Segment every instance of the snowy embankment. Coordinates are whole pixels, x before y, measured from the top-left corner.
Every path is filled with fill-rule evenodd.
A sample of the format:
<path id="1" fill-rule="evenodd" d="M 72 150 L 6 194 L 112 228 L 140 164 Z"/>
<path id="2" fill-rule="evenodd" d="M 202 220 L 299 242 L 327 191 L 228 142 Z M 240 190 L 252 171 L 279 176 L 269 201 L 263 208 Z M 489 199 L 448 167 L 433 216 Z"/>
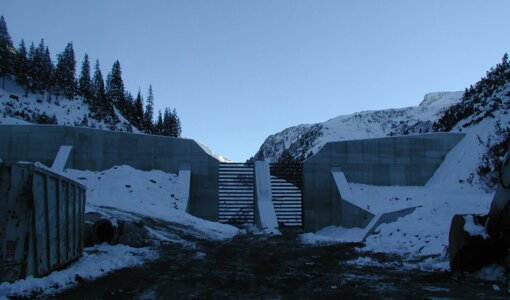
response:
<path id="1" fill-rule="evenodd" d="M 476 170 L 486 146 L 478 142 L 487 140 L 492 134 L 497 118 L 484 120 L 475 126 L 464 129 L 465 137 L 446 157 L 443 163 L 425 186 L 397 187 L 383 187 L 349 183 L 350 192 L 356 200 L 356 204 L 374 213 L 396 210 L 408 207 L 418 206 L 414 212 L 389 224 L 382 224 L 377 227 L 374 233 L 366 238 L 360 252 L 369 251 L 396 254 L 416 263 L 413 265 L 424 270 L 448 270 L 448 261 L 447 252 L 449 228 L 453 215 L 458 214 L 488 214 L 494 192 L 485 192 L 476 181 Z M 360 242 L 359 237 L 360 228 L 346 228 L 330 226 L 316 232 L 301 235 L 302 242 L 309 244 L 326 244 L 344 242 Z M 505 115 L 500 115 L 504 121 L 508 121 L 509 117 Z"/>
<path id="2" fill-rule="evenodd" d="M 450 190 L 434 187 L 379 187 L 356 184 L 349 184 L 354 194 L 365 195 L 360 197 L 358 203 L 372 212 L 382 212 L 418 206 L 414 212 L 406 216 L 399 218 L 396 222 L 379 225 L 373 234 L 368 236 L 365 240 L 361 251 L 380 252 L 399 255 L 409 259 L 431 256 L 441 256 L 437 268 L 444 269 L 448 268 L 447 258 L 445 256 L 448 243 L 449 228 L 453 215 L 477 213 L 484 214 L 488 212 L 493 195 L 484 192 L 472 187 L 468 184 L 460 185 Z M 308 244 L 328 244 L 342 242 L 361 242 L 360 237 L 361 228 L 346 228 L 330 226 L 316 232 L 301 235 L 301 240 Z M 431 269 L 433 266 L 423 266 L 424 269 Z M 430 261 L 430 263 L 436 264 L 438 260 Z"/>
<path id="3" fill-rule="evenodd" d="M 131 217 L 141 216 L 184 225 L 190 229 L 189 233 L 201 238 L 220 240 L 231 238 L 239 233 L 238 229 L 232 226 L 204 220 L 193 216 L 185 212 L 187 203 L 177 197 L 177 189 L 178 181 L 176 175 L 156 170 L 148 171 L 140 171 L 128 166 L 119 166 L 102 172 L 96 172 L 76 170 L 65 170 L 66 175 L 85 185 L 87 189 L 87 201 L 86 212 L 95 211 L 106 214 L 113 209 L 125 216 L 131 215 Z"/>
<path id="4" fill-rule="evenodd" d="M 0 88 L 0 125 L 11 125 L 15 124 L 22 125 L 42 123 L 49 123 L 61 125 L 88 127 L 102 129 L 111 129 L 119 131 L 130 131 L 134 133 L 141 133 L 138 129 L 129 123 L 115 107 L 114 111 L 119 121 L 114 126 L 106 124 L 103 120 L 96 120 L 91 118 L 91 112 L 88 104 L 84 102 L 82 98 L 70 99 L 54 96 L 48 93 L 27 93 L 15 83 L 10 81 L 6 81 L 5 88 Z"/>
<path id="5" fill-rule="evenodd" d="M 87 190 L 86 212 L 98 212 L 114 220 L 119 216 L 124 220 L 128 219 L 135 221 L 145 218 L 156 219 L 181 225 L 187 234 L 197 238 L 219 240 L 229 239 L 241 232 L 233 226 L 203 220 L 192 216 L 185 212 L 187 203 L 178 198 L 176 194 L 178 183 L 177 176 L 160 171 L 140 171 L 128 166 L 118 166 L 101 172 L 85 171 L 70 169 L 66 170 L 64 175 L 74 179 L 86 186 Z M 103 244 L 85 248 L 83 257 L 64 270 L 53 272 L 44 278 L 29 278 L 12 283 L 1 283 L 0 288 L 0 299 L 9 296 L 28 297 L 36 295 L 50 295 L 59 291 L 76 285 L 82 280 L 92 280 L 119 269 L 130 267 L 140 266 L 146 261 L 158 258 L 158 252 L 153 247 L 135 248 L 123 245 L 111 245 Z M 152 238 L 157 242 L 175 242 L 193 247 L 194 245 L 174 234 L 168 233 L 146 225 Z"/>

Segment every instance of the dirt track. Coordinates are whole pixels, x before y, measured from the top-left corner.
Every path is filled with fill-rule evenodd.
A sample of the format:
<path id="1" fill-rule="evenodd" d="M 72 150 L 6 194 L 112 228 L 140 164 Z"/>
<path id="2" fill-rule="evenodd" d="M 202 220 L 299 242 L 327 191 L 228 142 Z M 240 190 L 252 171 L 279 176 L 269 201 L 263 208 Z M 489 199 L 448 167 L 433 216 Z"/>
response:
<path id="1" fill-rule="evenodd" d="M 62 299 L 202 299 L 206 298 L 227 299 L 249 299 L 370 298 L 416 299 L 421 298 L 442 297 L 462 299 L 495 297 L 504 299 L 508 297 L 507 286 L 501 286 L 501 291 L 494 291 L 492 283 L 475 281 L 466 279 L 459 281 L 451 280 L 449 273 L 427 273 L 415 270 L 402 270 L 398 257 L 393 257 L 362 253 L 362 256 L 368 256 L 379 261 L 396 262 L 395 266 L 357 266 L 345 262 L 360 257 L 353 244 L 322 247 L 314 247 L 304 246 L 299 243 L 295 234 L 287 234 L 283 236 L 267 238 L 248 236 L 240 236 L 228 242 L 197 241 L 197 247 L 193 248 L 176 245 L 163 245 L 159 246 L 160 258 L 156 261 L 150 262 L 140 268 L 124 269 L 92 282 L 86 282 L 57 296 Z"/>

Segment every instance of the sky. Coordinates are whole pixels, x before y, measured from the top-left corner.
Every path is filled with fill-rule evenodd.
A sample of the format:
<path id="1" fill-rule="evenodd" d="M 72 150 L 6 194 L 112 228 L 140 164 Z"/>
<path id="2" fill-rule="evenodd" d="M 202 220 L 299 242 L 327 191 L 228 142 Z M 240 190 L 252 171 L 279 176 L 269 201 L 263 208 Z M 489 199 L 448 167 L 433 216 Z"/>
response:
<path id="1" fill-rule="evenodd" d="M 418 105 L 427 92 L 462 90 L 477 81 L 510 50 L 508 34 L 510 1 L 504 0 L 391 0 L 330 1 L 292 0 L 216 0 L 157 1 L 111 0 L 66 1 L 62 0 L 0 0 L 0 14 L 5 17 L 10 35 L 17 47 L 22 37 L 27 44 L 44 39 L 54 57 L 72 40 L 77 60 L 77 73 L 84 54 L 88 53 L 92 62 L 99 58 L 104 77 L 109 72 L 114 61 L 120 60 L 125 87 L 135 95 L 139 88 L 146 95 L 150 84 L 154 89 L 156 109 L 176 108 L 182 123 L 183 135 L 207 145 L 215 152 L 235 161 L 244 161 L 254 155 L 267 136 L 298 124 L 322 122 L 334 117 L 361 111 Z"/>

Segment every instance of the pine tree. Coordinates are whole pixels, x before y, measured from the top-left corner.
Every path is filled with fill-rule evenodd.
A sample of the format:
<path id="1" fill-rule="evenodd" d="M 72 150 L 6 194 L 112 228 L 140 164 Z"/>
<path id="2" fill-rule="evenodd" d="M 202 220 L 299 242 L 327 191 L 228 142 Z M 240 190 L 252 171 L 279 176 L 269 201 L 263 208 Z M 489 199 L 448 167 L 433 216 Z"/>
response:
<path id="1" fill-rule="evenodd" d="M 167 107 L 164 111 L 162 123 L 162 128 L 160 133 L 157 133 L 166 136 L 176 137 L 180 137 L 181 135 L 181 127 L 179 118 L 175 109 L 171 110 Z"/>
<path id="2" fill-rule="evenodd" d="M 92 85 L 93 93 L 93 97 L 92 101 L 91 106 L 92 111 L 96 113 L 100 117 L 106 114 L 113 113 L 113 109 L 106 99 L 105 88 L 103 77 L 100 69 L 99 60 L 96 60 Z"/>
<path id="3" fill-rule="evenodd" d="M 37 48 L 35 48 L 33 42 L 31 45 L 28 52 L 28 59 L 27 57 L 29 83 L 30 87 L 33 92 L 43 92 L 51 89 L 53 77 L 54 69 L 49 50 L 49 48 L 44 45 L 44 41 L 42 38 Z"/>
<path id="4" fill-rule="evenodd" d="M 54 70 L 53 61 L 52 63 L 50 52 L 48 47 L 45 47 L 45 49 L 42 53 L 41 62 L 41 70 L 40 79 L 42 83 L 42 89 L 45 90 L 50 91 L 53 85 Z"/>
<path id="5" fill-rule="evenodd" d="M 91 103 L 93 96 L 93 92 L 92 81 L 90 75 L 90 65 L 89 58 L 87 54 L 85 54 L 82 64 L 81 69 L 79 81 L 79 94 L 89 103 Z"/>
<path id="6" fill-rule="evenodd" d="M 42 38 L 37 49 L 32 42 L 28 53 L 29 75 L 30 85 L 32 92 L 42 92 L 44 89 L 44 85 L 42 77 L 43 71 L 43 55 L 42 51 L 44 51 L 44 41 Z"/>
<path id="7" fill-rule="evenodd" d="M 76 62 L 72 43 L 68 43 L 64 51 L 57 56 L 57 66 L 53 64 L 49 49 L 42 38 L 37 48 L 32 42 L 27 52 L 25 41 L 21 40 L 18 50 L 14 48 L 3 16 L 0 16 L 0 75 L 3 79 L 3 84 L 5 88 L 5 80 L 10 75 L 14 75 L 18 84 L 25 87 L 27 92 L 30 90 L 34 92 L 53 92 L 58 96 L 72 98 L 79 93 L 90 105 L 93 118 L 104 120 L 112 129 L 119 121 L 114 109 L 114 104 L 131 123 L 147 133 L 163 134 L 171 136 L 181 136 L 181 126 L 176 110 L 164 109 L 164 119 L 160 109 L 154 122 L 154 96 L 152 86 L 149 86 L 147 102 L 144 110 L 144 101 L 140 89 L 135 99 L 130 92 L 124 90 L 121 67 L 119 61 L 115 61 L 105 83 L 97 60 L 95 66 L 93 78 L 91 80 L 89 56 L 85 54 L 81 67 L 79 79 L 76 81 Z M 83 124 L 88 124 L 88 120 L 85 115 Z"/>
<path id="8" fill-rule="evenodd" d="M 152 126 L 153 130 L 153 133 L 158 135 L 162 135 L 164 127 L 163 119 L 162 114 L 160 109 L 158 112 L 157 122 Z"/>
<path id="9" fill-rule="evenodd" d="M 164 111 L 163 118 L 163 123 L 161 132 L 159 134 L 166 136 L 171 136 L 172 131 L 173 127 L 173 122 L 170 109 L 167 106 Z"/>
<path id="10" fill-rule="evenodd" d="M 144 119 L 145 123 L 145 127 L 148 133 L 155 133 L 154 130 L 153 120 L 154 116 L 154 97 L 152 88 L 151 84 L 149 87 L 147 99 L 147 103 L 145 108 Z M 161 125 L 163 123 L 162 119 L 161 121 Z"/>
<path id="11" fill-rule="evenodd" d="M 32 42 L 29 48 L 28 54 L 27 56 L 28 72 L 28 76 L 29 86 L 32 91 L 34 91 L 34 85 L 36 70 L 36 65 L 37 65 L 36 61 L 37 59 L 36 50 L 33 42 Z"/>
<path id="12" fill-rule="evenodd" d="M 123 83 L 120 63 L 117 59 L 112 66 L 112 71 L 108 74 L 107 81 L 106 94 L 109 101 L 120 109 L 124 104 L 125 96 L 124 85 Z"/>
<path id="13" fill-rule="evenodd" d="M 179 117 L 178 117 L 176 109 L 174 108 L 172 113 L 173 121 L 173 125 L 174 123 L 172 135 L 174 137 L 179 137 L 180 139 L 182 131 L 181 124 Z"/>
<path id="14" fill-rule="evenodd" d="M 60 96 L 61 95 L 71 99 L 76 95 L 76 79 L 75 81 L 76 64 L 73 47 L 72 43 L 68 43 L 66 47 L 62 53 L 58 55 L 58 59 L 56 68 L 55 72 L 54 89 L 55 93 Z"/>
<path id="15" fill-rule="evenodd" d="M 5 77 L 8 75 L 13 73 L 14 50 L 12 40 L 8 32 L 7 26 L 5 20 L 2 15 L 0 18 L 0 76 L 3 77 L 3 88 L 5 88 Z"/>
<path id="16" fill-rule="evenodd" d="M 136 122 L 136 114 L 135 110 L 136 110 L 134 102 L 135 101 L 133 95 L 128 91 L 126 91 L 124 97 L 124 101 L 119 108 L 120 108 L 121 112 L 127 119 L 130 123 L 135 124 Z"/>
<path id="17" fill-rule="evenodd" d="M 18 50 L 16 54 L 14 66 L 14 74 L 16 77 L 16 81 L 19 85 L 23 86 L 28 93 L 29 83 L 29 67 L 28 63 L 27 50 L 23 39 L 22 39 L 19 46 Z"/>
<path id="18" fill-rule="evenodd" d="M 143 97 L 142 97 L 140 89 L 139 88 L 135 101 L 134 106 L 135 104 L 135 113 L 136 125 L 140 130 L 144 130 L 144 118 L 143 101 Z"/>

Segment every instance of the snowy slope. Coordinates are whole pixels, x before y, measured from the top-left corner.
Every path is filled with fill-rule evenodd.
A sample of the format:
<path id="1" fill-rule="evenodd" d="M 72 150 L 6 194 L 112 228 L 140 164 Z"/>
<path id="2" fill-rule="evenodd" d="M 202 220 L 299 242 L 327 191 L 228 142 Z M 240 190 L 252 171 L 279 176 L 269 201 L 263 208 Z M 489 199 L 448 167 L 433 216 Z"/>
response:
<path id="1" fill-rule="evenodd" d="M 216 158 L 218 161 L 223 162 L 232 162 L 232 161 L 225 157 L 221 155 L 216 153 L 208 146 L 200 142 L 196 141 L 199 146 L 208 154 Z"/>
<path id="2" fill-rule="evenodd" d="M 96 120 L 91 117 L 91 112 L 87 103 L 86 104 L 80 96 L 74 99 L 58 98 L 48 94 L 30 93 L 26 94 L 24 90 L 11 81 L 6 81 L 5 89 L 0 89 L 0 124 L 10 124 L 45 123 L 62 125 L 79 126 L 130 132 L 139 133 L 140 131 L 126 120 L 116 108 L 115 113 L 118 119 L 114 124 L 109 123 L 102 120 Z"/>
<path id="3" fill-rule="evenodd" d="M 381 137 L 391 135 L 398 135 L 427 132 L 431 131 L 432 125 L 441 115 L 444 110 L 459 101 L 462 96 L 463 92 L 438 92 L 426 94 L 423 100 L 418 106 L 396 109 L 390 109 L 375 111 L 367 111 L 343 116 L 339 116 L 322 123 L 295 126 L 270 136 L 264 142 L 255 156 L 256 159 L 265 159 L 271 162 L 276 162 L 286 148 L 294 157 L 302 160 L 317 152 L 327 142 Z"/>
<path id="4" fill-rule="evenodd" d="M 473 148 L 466 152 L 460 152 L 456 154 L 459 161 L 465 157 L 470 157 L 462 164 L 452 162 L 450 165 L 443 164 L 443 168 L 452 170 L 452 173 L 461 172 L 470 176 L 469 180 L 485 188 L 494 189 L 499 182 L 497 178 L 501 163 L 510 143 L 510 114 L 508 113 L 510 108 L 510 72 L 509 70 L 506 81 L 498 85 L 491 85 L 492 90 L 488 92 L 485 89 L 481 88 L 479 93 L 465 99 L 457 105 L 453 106 L 448 110 L 449 114 L 462 112 L 460 117 L 452 128 L 441 128 L 440 124 L 435 126 L 440 130 L 446 130 L 452 132 L 463 132 L 467 134 L 466 139 L 462 142 L 467 143 Z M 442 121 L 448 119 L 443 116 Z M 442 177 L 439 181 L 444 180 Z"/>
<path id="5" fill-rule="evenodd" d="M 87 187 L 87 196 L 86 211 L 96 211 L 108 214 L 111 208 L 121 212 L 158 219 L 183 225 L 192 228 L 197 237 L 211 239 L 228 239 L 238 234 L 239 230 L 232 226 L 200 219 L 185 212 L 187 203 L 177 197 L 177 176 L 157 170 L 147 171 L 136 170 L 129 166 L 117 166 L 107 170 L 97 172 L 69 169 L 65 171 L 65 175 L 78 181 Z"/>

